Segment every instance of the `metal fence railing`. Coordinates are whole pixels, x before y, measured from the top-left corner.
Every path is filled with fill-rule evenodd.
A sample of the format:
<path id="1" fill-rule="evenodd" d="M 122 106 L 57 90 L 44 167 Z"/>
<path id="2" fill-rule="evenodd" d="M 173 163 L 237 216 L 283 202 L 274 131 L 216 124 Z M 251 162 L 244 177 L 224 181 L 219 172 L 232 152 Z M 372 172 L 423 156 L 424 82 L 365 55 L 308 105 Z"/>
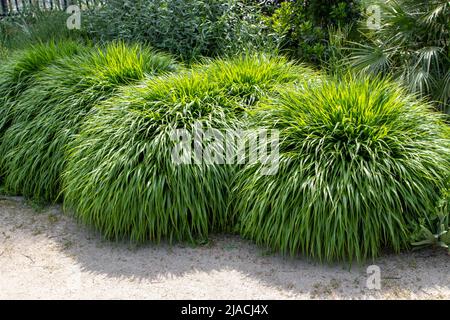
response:
<path id="1" fill-rule="evenodd" d="M 39 9 L 44 10 L 66 10 L 69 5 L 74 4 L 78 4 L 83 7 L 88 7 L 96 5 L 105 2 L 105 0 L 0 0 L 0 16 L 15 15 L 23 12 L 31 8 Z"/>

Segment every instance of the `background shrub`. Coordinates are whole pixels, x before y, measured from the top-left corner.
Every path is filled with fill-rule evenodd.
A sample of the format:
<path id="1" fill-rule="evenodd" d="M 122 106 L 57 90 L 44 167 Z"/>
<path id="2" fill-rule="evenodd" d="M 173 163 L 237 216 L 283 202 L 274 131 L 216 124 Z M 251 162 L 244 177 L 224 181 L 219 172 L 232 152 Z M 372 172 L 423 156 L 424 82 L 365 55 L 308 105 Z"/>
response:
<path id="1" fill-rule="evenodd" d="M 129 84 L 144 77 L 172 71 L 176 69 L 174 62 L 170 57 L 149 50 L 137 45 L 126 45 L 122 43 L 111 43 L 103 49 L 95 48 L 79 55 L 58 60 L 42 72 L 34 86 L 24 92 L 11 111 L 13 122 L 5 133 L 0 149 L 2 165 L 5 175 L 5 188 L 8 192 L 46 201 L 57 201 L 60 191 L 60 176 L 65 164 L 64 150 L 67 144 L 78 129 L 80 124 L 93 105 L 113 95 L 119 86 Z"/>
<path id="2" fill-rule="evenodd" d="M 59 10 L 42 10 L 38 7 L 34 6 L 26 6 L 20 14 L 7 16 L 0 19 L 0 41 L 1 47 L 9 49 L 23 49 L 33 44 L 45 43 L 49 41 L 57 41 L 69 39 L 76 40 L 87 40 L 86 34 L 79 30 L 69 30 L 65 24 L 69 15 L 63 11 Z"/>
<path id="3" fill-rule="evenodd" d="M 104 40 L 119 39 L 138 41 L 148 43 L 157 48 L 166 50 L 186 60 L 190 60 L 200 56 L 214 56 L 227 52 L 234 52 L 241 51 L 245 48 L 256 47 L 266 48 L 270 46 L 269 39 L 264 39 L 264 26 L 259 18 L 259 7 L 236 0 L 190 0 L 186 1 L 154 0 L 128 1 L 110 0 L 106 5 L 87 12 L 85 22 L 87 32 L 96 39 Z"/>
<path id="4" fill-rule="evenodd" d="M 347 34 L 347 38 L 357 37 L 354 26 L 356 21 L 360 18 L 362 6 L 360 0 L 330 0 L 296 1 L 280 1 L 273 12 L 268 14 L 266 19 L 266 23 L 275 34 L 281 50 L 291 56 L 304 61 L 318 65 L 329 60 L 332 54 L 330 44 L 330 31 L 337 28 L 348 29 Z"/>
<path id="5" fill-rule="evenodd" d="M 449 103 L 450 97 L 450 4 L 448 0 L 391 0 L 380 3 L 382 15 L 381 28 L 377 30 L 368 30 L 362 26 L 361 31 L 365 38 L 360 44 L 354 44 L 351 64 L 357 70 L 370 74 L 379 74 L 392 76 L 400 81 L 412 92 L 418 93 L 437 102 L 437 107 L 444 111 L 450 112 Z"/>
<path id="6" fill-rule="evenodd" d="M 386 81 L 374 79 L 347 78 L 342 81 L 327 81 L 294 89 L 283 90 L 279 97 L 262 103 L 255 113 L 255 123 L 280 130 L 280 166 L 277 176 L 264 176 L 260 174 L 261 166 L 251 165 L 238 173 L 235 190 L 239 196 L 234 210 L 240 214 L 240 230 L 243 236 L 253 239 L 258 243 L 292 255 L 298 252 L 323 260 L 362 259 L 375 257 L 384 246 L 390 247 L 397 251 L 408 246 L 414 224 L 420 219 L 434 214 L 442 190 L 449 175 L 450 148 L 448 128 L 442 121 L 442 116 L 432 112 L 426 104 L 408 95 L 396 84 Z"/>

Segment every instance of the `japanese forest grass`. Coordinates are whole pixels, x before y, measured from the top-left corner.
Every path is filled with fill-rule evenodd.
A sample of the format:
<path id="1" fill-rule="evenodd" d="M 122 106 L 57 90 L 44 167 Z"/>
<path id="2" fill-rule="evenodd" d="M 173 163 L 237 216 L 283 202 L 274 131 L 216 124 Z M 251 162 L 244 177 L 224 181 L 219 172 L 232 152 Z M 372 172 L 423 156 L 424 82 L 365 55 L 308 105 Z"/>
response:
<path id="1" fill-rule="evenodd" d="M 123 88 L 119 94 L 98 106 L 87 119 L 80 132 L 70 144 L 67 166 L 63 178 L 65 208 L 73 211 L 76 217 L 86 224 L 95 227 L 108 239 L 127 239 L 139 243 L 147 240 L 158 242 L 162 240 L 195 242 L 207 238 L 211 232 L 231 231 L 234 225 L 228 211 L 230 190 L 237 166 L 230 164 L 212 164 L 193 157 L 190 164 L 177 164 L 173 161 L 172 152 L 176 144 L 172 135 L 175 129 L 185 129 L 192 134 L 194 124 L 201 124 L 202 129 L 235 130 L 247 127 L 246 111 L 252 108 L 261 97 L 275 92 L 276 86 L 292 84 L 314 74 L 308 69 L 288 62 L 281 58 L 253 55 L 213 61 L 209 64 L 197 66 L 192 71 L 146 80 L 138 86 Z M 223 148 L 213 145 L 213 153 L 223 153 Z"/>
<path id="2" fill-rule="evenodd" d="M 418 221 L 427 220 L 436 213 L 436 207 L 450 173 L 450 139 L 448 126 L 443 122 L 443 116 L 432 111 L 431 106 L 406 93 L 399 85 L 385 80 L 349 77 L 343 79 L 326 81 L 313 85 L 305 84 L 302 89 L 283 89 L 278 96 L 260 103 L 253 114 L 254 122 L 280 131 L 280 161 L 278 174 L 272 176 L 260 175 L 261 166 L 257 164 L 247 166 L 238 172 L 234 188 L 236 197 L 234 211 L 239 213 L 239 228 L 241 235 L 271 249 L 292 255 L 299 253 L 324 261 L 347 260 L 362 260 L 376 257 L 384 247 L 389 247 L 397 252 L 408 247 L 412 230 Z"/>
<path id="3" fill-rule="evenodd" d="M 59 58 L 72 56 L 83 51 L 87 50 L 86 46 L 80 44 L 72 41 L 62 41 L 58 42 L 52 42 L 35 45 L 23 50 L 12 52 L 0 66 L 0 145 L 5 131 L 12 123 L 14 119 L 13 114 L 13 109 L 23 92 L 34 85 L 40 72 Z"/>
<path id="4" fill-rule="evenodd" d="M 85 116 L 95 104 L 112 96 L 120 86 L 130 84 L 146 76 L 152 76 L 176 70 L 176 66 L 173 60 L 169 57 L 137 45 L 127 45 L 117 42 L 110 44 L 103 48 L 93 48 L 74 56 L 62 58 L 43 70 L 33 85 L 20 96 L 10 112 L 13 119 L 12 125 L 6 130 L 0 149 L 0 166 L 4 171 L 4 187 L 7 192 L 22 195 L 37 200 L 48 202 L 57 201 L 60 196 L 60 176 L 65 164 L 65 147 L 77 131 Z"/>

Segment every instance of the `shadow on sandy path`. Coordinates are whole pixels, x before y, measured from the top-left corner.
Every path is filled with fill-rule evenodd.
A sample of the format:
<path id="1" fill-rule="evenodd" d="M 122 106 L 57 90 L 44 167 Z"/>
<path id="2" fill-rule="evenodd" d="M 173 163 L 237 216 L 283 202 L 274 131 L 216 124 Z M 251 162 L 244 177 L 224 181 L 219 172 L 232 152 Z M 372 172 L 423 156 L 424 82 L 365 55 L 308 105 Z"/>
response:
<path id="1" fill-rule="evenodd" d="M 212 274 L 220 272 L 240 273 L 243 287 L 249 279 L 255 281 L 266 287 L 285 292 L 294 297 L 307 294 L 311 297 L 368 298 L 390 297 L 395 298 L 428 297 L 449 298 L 450 286 L 450 257 L 441 251 L 428 250 L 398 255 L 388 254 L 372 262 L 351 266 L 339 264 L 323 265 L 300 258 L 285 258 L 270 253 L 237 236 L 229 235 L 214 235 L 208 244 L 195 247 L 179 244 L 170 246 L 164 243 L 157 245 L 150 244 L 136 247 L 126 242 L 116 243 L 102 240 L 99 234 L 79 225 L 70 217 L 63 215 L 59 206 L 48 207 L 39 212 L 24 203 L 21 198 L 4 198 L 0 199 L 0 233 L 22 233 L 21 239 L 42 237 L 55 243 L 61 253 L 73 258 L 84 272 L 115 278 L 130 278 L 158 283 L 181 277 L 193 277 L 200 273 Z M 382 290 L 377 291 L 366 289 L 366 267 L 371 264 L 376 264 L 381 267 Z M 227 286 L 226 279 L 220 285 Z"/>

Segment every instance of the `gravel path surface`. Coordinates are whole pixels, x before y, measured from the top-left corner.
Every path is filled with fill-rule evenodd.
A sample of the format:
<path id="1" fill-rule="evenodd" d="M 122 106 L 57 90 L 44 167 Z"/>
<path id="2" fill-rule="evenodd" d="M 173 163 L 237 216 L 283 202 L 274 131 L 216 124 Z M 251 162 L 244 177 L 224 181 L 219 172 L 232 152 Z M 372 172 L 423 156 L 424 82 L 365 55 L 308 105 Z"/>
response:
<path id="1" fill-rule="evenodd" d="M 0 299 L 381 299 L 450 299 L 450 256 L 443 250 L 425 250 L 397 255 L 387 254 L 373 262 L 362 265 L 321 265 L 302 258 L 290 259 L 271 254 L 247 241 L 235 236 L 215 235 L 208 244 L 196 247 L 177 245 L 150 245 L 134 247 L 126 243 L 113 243 L 102 240 L 97 233 L 77 224 L 72 218 L 63 215 L 59 205 L 35 211 L 20 198 L 0 197 Z M 374 263 L 381 269 L 381 290 L 368 289 L 366 285 L 367 277 L 366 267 Z"/>

